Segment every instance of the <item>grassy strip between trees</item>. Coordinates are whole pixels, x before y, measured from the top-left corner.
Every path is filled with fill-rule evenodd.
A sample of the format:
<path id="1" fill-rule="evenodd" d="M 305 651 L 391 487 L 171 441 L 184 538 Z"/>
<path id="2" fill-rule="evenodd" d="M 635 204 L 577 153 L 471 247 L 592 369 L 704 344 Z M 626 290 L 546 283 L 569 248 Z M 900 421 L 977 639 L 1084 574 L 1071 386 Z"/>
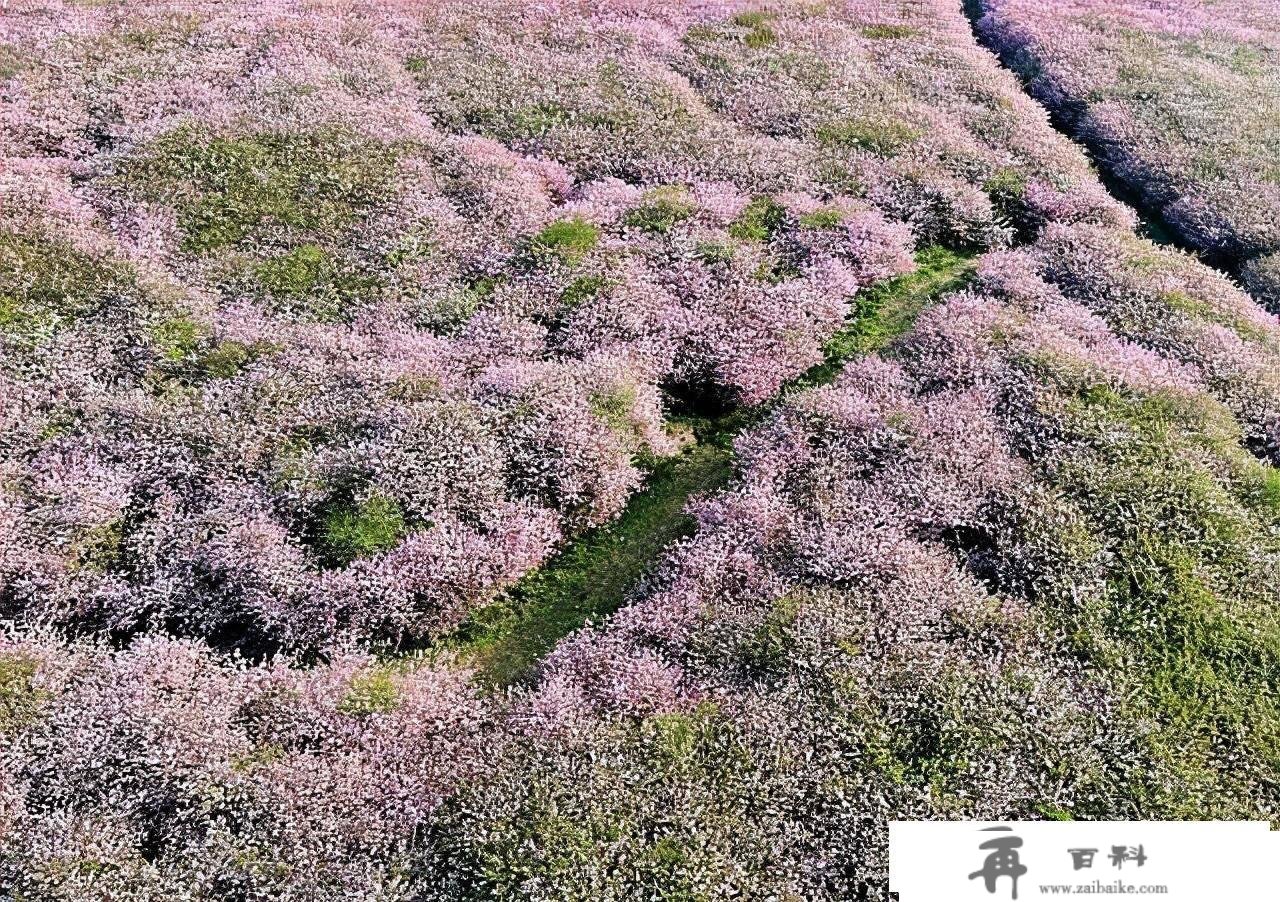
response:
<path id="1" fill-rule="evenodd" d="M 825 360 L 789 383 L 773 402 L 749 408 L 739 408 L 714 418 L 687 418 L 682 422 L 691 428 L 696 440 L 682 454 L 658 461 L 650 470 L 645 491 L 636 494 L 618 520 L 583 534 L 542 567 L 526 576 L 497 602 L 477 610 L 455 633 L 438 643 L 437 649 L 455 651 L 460 663 L 475 668 L 477 680 L 484 685 L 509 686 L 530 676 L 538 662 L 559 640 L 590 621 L 614 612 L 669 544 L 691 533 L 695 523 L 684 510 L 691 495 L 714 492 L 728 483 L 733 472 L 732 438 L 761 419 L 783 398 L 794 392 L 833 382 L 848 360 L 881 349 L 911 328 L 917 316 L 938 297 L 965 284 L 973 269 L 973 256 L 931 246 L 917 254 L 918 271 L 881 283 L 858 296 L 855 311 L 848 324 L 825 345 Z"/>

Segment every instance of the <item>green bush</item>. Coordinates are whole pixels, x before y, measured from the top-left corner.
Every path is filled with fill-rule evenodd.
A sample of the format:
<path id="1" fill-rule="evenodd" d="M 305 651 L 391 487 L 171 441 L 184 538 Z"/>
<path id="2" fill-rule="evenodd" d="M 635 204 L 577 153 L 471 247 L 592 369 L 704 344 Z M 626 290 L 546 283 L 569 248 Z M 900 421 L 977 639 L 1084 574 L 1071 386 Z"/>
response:
<path id="1" fill-rule="evenodd" d="M 394 547 L 405 532 L 405 521 L 400 507 L 394 499 L 379 493 L 374 493 L 362 501 L 335 505 L 323 516 L 322 542 L 327 552 L 337 563 L 345 564 L 355 559 Z"/>
<path id="2" fill-rule="evenodd" d="M 173 362 L 180 361 L 196 353 L 199 347 L 206 338 L 206 332 L 198 323 L 186 316 L 176 316 L 162 321 L 152 326 L 149 332 L 153 343 L 162 360 Z"/>
<path id="3" fill-rule="evenodd" d="M 816 136 L 819 142 L 828 146 L 863 149 L 884 156 L 892 156 L 922 136 L 922 131 L 907 123 L 894 118 L 876 119 L 861 117 L 830 121 L 816 128 Z"/>
<path id="4" fill-rule="evenodd" d="M 647 193 L 641 206 L 629 211 L 624 218 L 624 222 L 627 226 L 657 235 L 669 233 L 676 224 L 689 218 L 695 210 L 695 205 L 686 190 L 676 186 L 663 186 Z"/>
<path id="5" fill-rule="evenodd" d="M 709 704 L 693 712 L 662 714 L 633 723 L 602 724 L 563 743 L 519 742 L 495 750 L 495 765 L 485 779 L 473 782 L 447 800 L 433 820 L 429 841 L 423 844 L 418 870 L 438 875 L 437 899 L 516 900 L 529 898 L 529 887 L 539 887 L 539 897 L 585 902 L 602 898 L 640 898 L 677 902 L 709 898 L 709 888 L 742 885 L 741 863 L 768 857 L 769 840 L 753 821 L 752 763 L 729 722 Z"/>
<path id="6" fill-rule="evenodd" d="M 214 378 L 229 378 L 240 372 L 253 358 L 260 348 L 251 348 L 238 341 L 227 340 L 218 343 L 199 358 L 198 367 L 205 374 Z"/>
<path id="7" fill-rule="evenodd" d="M 714 242 L 700 242 L 695 249 L 695 254 L 697 258 L 707 265 L 717 265 L 726 264 L 733 260 L 734 250 L 731 244 Z"/>
<path id="8" fill-rule="evenodd" d="M 609 389 L 593 393 L 590 398 L 591 409 L 594 414 L 617 432 L 630 432 L 632 427 L 630 416 L 637 399 L 635 387 L 627 383 Z"/>
<path id="9" fill-rule="evenodd" d="M 752 200 L 728 228 L 730 236 L 742 240 L 765 241 L 771 238 L 784 227 L 786 220 L 786 210 L 769 196 L 759 196 Z"/>
<path id="10" fill-rule="evenodd" d="M 579 217 L 574 217 L 556 221 L 545 228 L 531 240 L 531 249 L 537 257 L 555 257 L 568 264 L 578 264 L 597 245 L 599 238 L 599 231 L 596 226 Z"/>

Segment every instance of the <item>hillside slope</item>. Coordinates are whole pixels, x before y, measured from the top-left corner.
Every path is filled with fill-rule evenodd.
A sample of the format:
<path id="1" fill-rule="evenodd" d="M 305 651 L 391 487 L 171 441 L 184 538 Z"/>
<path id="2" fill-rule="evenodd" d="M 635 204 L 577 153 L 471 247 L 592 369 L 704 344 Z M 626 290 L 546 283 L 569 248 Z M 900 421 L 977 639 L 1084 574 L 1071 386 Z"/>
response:
<path id="1" fill-rule="evenodd" d="M 70 4 L 26 0 L 0 20 L 4 170 L 0 170 L 0 871 L 5 894 L 34 900 L 558 900 L 887 898 L 886 823 L 893 818 L 1280 819 L 1280 323 L 1226 277 L 1185 252 L 1152 244 L 1009 70 L 978 45 L 959 3 L 466 3 Z"/>

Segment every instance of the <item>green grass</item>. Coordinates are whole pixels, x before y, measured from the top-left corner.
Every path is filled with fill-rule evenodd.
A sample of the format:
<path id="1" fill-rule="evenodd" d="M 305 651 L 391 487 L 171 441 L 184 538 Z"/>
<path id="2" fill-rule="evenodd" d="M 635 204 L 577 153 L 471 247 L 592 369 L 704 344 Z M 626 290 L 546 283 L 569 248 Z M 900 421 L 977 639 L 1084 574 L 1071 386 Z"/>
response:
<path id="1" fill-rule="evenodd" d="M 539 661 L 559 640 L 591 620 L 609 615 L 624 603 L 630 591 L 672 542 L 689 534 L 695 524 L 684 510 L 690 495 L 714 492 L 728 483 L 734 470 L 733 438 L 766 417 L 787 394 L 831 382 L 849 359 L 881 348 L 911 328 L 917 315 L 937 297 L 962 285 L 972 271 L 973 257 L 930 247 L 917 255 L 918 271 L 880 284 L 862 295 L 850 323 L 827 343 L 825 361 L 788 383 L 772 402 L 752 407 L 739 407 L 717 417 L 684 417 L 678 422 L 695 436 L 693 445 L 681 455 L 657 461 L 649 474 L 646 490 L 634 496 L 618 520 L 580 536 L 540 569 L 526 576 L 499 601 L 478 610 L 454 633 L 437 643 L 436 649 L 455 651 L 462 665 L 473 667 L 480 685 L 507 686 L 528 678 Z M 626 400 L 601 399 L 603 415 L 622 410 Z"/>
<path id="2" fill-rule="evenodd" d="M 575 307 L 594 298 L 607 286 L 608 282 L 604 277 L 596 275 L 589 275 L 576 278 L 565 287 L 560 295 L 560 303 L 567 308 Z"/>
<path id="3" fill-rule="evenodd" d="M 837 209 L 823 208 L 798 217 L 800 224 L 808 228 L 821 229 L 834 229 L 843 221 L 842 213 Z"/>
<path id="4" fill-rule="evenodd" d="M 355 717 L 362 717 L 374 714 L 388 713 L 396 709 L 400 702 L 399 693 L 390 672 L 380 667 L 357 674 L 352 680 L 348 691 L 338 705 L 339 712 Z"/>
<path id="5" fill-rule="evenodd" d="M 864 36 L 874 40 L 887 40 L 907 38 L 919 33 L 919 30 L 910 26 L 898 24 L 876 24 L 878 25 L 866 26 L 861 29 Z"/>
<path id="6" fill-rule="evenodd" d="M 890 118 L 882 120 L 864 117 L 838 120 L 821 125 L 816 130 L 816 136 L 819 142 L 827 146 L 863 149 L 882 156 L 892 156 L 922 136 L 921 130 L 901 120 Z"/>
<path id="7" fill-rule="evenodd" d="M 260 133 L 233 137 L 201 135 L 194 128 L 180 127 L 149 144 L 141 155 L 121 162 L 118 178 L 121 185 L 155 199 L 174 203 L 178 210 L 184 250 L 194 254 L 205 254 L 245 242 L 275 230 L 285 230 L 295 237 L 333 235 L 350 226 L 385 197 L 399 149 L 378 145 L 334 129 L 305 134 Z"/>
<path id="8" fill-rule="evenodd" d="M 0 234 L 0 331 L 12 337 L 33 341 L 56 332 L 113 304 L 121 306 L 138 296 L 133 270 L 125 264 L 106 257 L 94 257 L 63 242 L 39 235 L 25 235 L 3 230 Z"/>
<path id="9" fill-rule="evenodd" d="M 1032 362 L 1050 386 L 1039 406 L 1073 450 L 1045 471 L 1060 498 L 1051 515 L 1052 525 L 1074 518 L 1088 543 L 1064 543 L 1041 573 L 1069 573 L 1076 560 L 1093 559 L 1105 563 L 1105 588 L 1079 596 L 1069 580 L 1058 581 L 1065 588 L 1038 593 L 1039 604 L 1076 657 L 1120 686 L 1122 715 L 1145 725 L 1141 744 L 1154 766 L 1130 787 L 1145 814 L 1177 818 L 1204 816 L 1228 819 L 1257 817 L 1256 809 L 1238 804 L 1280 767 L 1280 622 L 1273 604 L 1280 575 L 1280 517 L 1273 469 L 1239 447 L 1240 424 L 1214 400 L 1164 391 L 1145 394 L 1116 388 L 1079 367 L 1046 358 Z"/>
<path id="10" fill-rule="evenodd" d="M 45 693 L 35 688 L 34 683 L 38 662 L 19 653 L 0 654 L 0 736 L 15 732 L 36 717 Z"/>
<path id="11" fill-rule="evenodd" d="M 177 313 L 152 324 L 147 330 L 158 359 L 157 373 L 161 379 L 175 379 L 181 383 L 192 384 L 212 378 L 229 378 L 234 376 L 253 360 L 272 350 L 271 346 L 261 343 L 251 346 L 232 340 L 216 341 L 208 329 L 185 314 Z"/>
<path id="12" fill-rule="evenodd" d="M 329 258 L 323 249 L 314 244 L 304 244 L 284 254 L 263 261 L 255 265 L 255 273 L 265 289 L 275 296 L 290 298 L 304 297 L 316 288 L 325 277 L 330 266 Z"/>
<path id="13" fill-rule="evenodd" d="M 786 210 L 770 197 L 762 195 L 753 199 L 730 225 L 728 231 L 731 237 L 751 241 L 767 241 L 782 229 L 786 221 Z"/>
<path id="14" fill-rule="evenodd" d="M 594 225 L 579 217 L 572 217 L 551 223 L 532 239 L 531 248 L 535 255 L 540 257 L 554 256 L 571 265 L 579 263 L 599 242 L 599 231 Z"/>
<path id="15" fill-rule="evenodd" d="M 731 21 L 736 26 L 747 30 L 742 38 L 744 44 L 751 49 L 759 49 L 776 43 L 777 35 L 770 23 L 772 14 L 761 11 L 752 11 L 736 14 Z"/>
<path id="16" fill-rule="evenodd" d="M 880 350 L 911 329 L 920 313 L 939 296 L 959 288 L 968 280 L 974 267 L 973 256 L 939 247 L 929 247 L 917 254 L 917 271 L 875 285 L 856 296 L 856 313 L 849 323 L 829 340 L 824 348 L 826 360 L 796 380 L 791 390 L 829 383 L 838 374 L 848 359 Z"/>
<path id="17" fill-rule="evenodd" d="M 640 205 L 626 214 L 623 221 L 627 226 L 656 235 L 666 234 L 672 230 L 678 223 L 687 219 L 695 212 L 695 204 L 686 190 L 678 186 L 662 186 L 647 193 Z"/>
<path id="18" fill-rule="evenodd" d="M 357 504 L 341 504 L 331 509 L 325 514 L 321 539 L 327 553 L 337 563 L 346 564 L 358 558 L 394 547 L 405 531 L 404 517 L 399 505 L 392 499 L 382 494 L 375 494 Z"/>
<path id="19" fill-rule="evenodd" d="M 732 454 L 724 448 L 710 443 L 696 445 L 684 454 L 659 461 L 651 472 L 647 489 L 633 497 L 622 516 L 610 524 L 584 534 L 543 567 L 523 579 L 501 602 L 478 610 L 445 645 L 458 650 L 462 663 L 474 667 L 480 684 L 509 685 L 528 675 L 534 665 L 563 637 L 590 620 L 611 613 L 621 605 L 629 591 L 670 543 L 690 533 L 694 524 L 683 508 L 693 493 L 712 491 L 728 482 L 732 471 Z"/>

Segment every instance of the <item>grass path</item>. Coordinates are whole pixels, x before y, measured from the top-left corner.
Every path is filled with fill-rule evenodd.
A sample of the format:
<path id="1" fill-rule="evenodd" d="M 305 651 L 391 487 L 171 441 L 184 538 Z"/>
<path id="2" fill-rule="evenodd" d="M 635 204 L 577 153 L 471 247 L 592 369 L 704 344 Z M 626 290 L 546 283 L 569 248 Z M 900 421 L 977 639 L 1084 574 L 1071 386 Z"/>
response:
<path id="1" fill-rule="evenodd" d="M 618 520 L 580 535 L 543 566 L 527 575 L 498 601 L 475 611 L 460 628 L 435 646 L 455 652 L 460 663 L 474 668 L 480 685 L 507 687 L 531 676 L 540 660 L 559 640 L 590 621 L 608 615 L 623 604 L 631 590 L 672 542 L 690 534 L 695 524 L 685 512 L 686 502 L 695 494 L 713 492 L 729 483 L 734 470 L 733 437 L 765 417 L 788 394 L 832 382 L 849 360 L 881 348 L 911 328 L 920 312 L 943 294 L 965 284 L 973 268 L 973 256 L 931 247 L 917 254 L 918 271 L 884 282 L 858 295 L 855 310 L 847 325 L 824 346 L 825 360 L 787 384 L 773 401 L 752 408 L 739 408 L 715 418 L 684 418 L 696 439 L 682 454 L 659 461 L 648 474 L 645 490 L 634 495 Z"/>

